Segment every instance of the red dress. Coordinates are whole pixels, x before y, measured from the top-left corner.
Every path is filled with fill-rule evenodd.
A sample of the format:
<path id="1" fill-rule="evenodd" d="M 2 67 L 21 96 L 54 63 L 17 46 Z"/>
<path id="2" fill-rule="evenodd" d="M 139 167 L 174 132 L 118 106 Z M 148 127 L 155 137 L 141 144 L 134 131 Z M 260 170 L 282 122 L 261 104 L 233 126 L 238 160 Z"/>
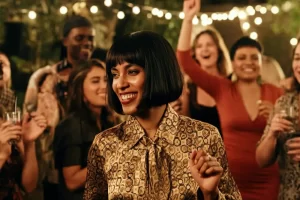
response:
<path id="1" fill-rule="evenodd" d="M 180 64 L 183 68 L 185 72 L 189 75 L 193 82 L 203 89 L 215 99 L 219 113 L 224 141 L 226 151 L 230 170 L 236 182 L 244 200 L 276 200 L 278 195 L 279 185 L 279 171 L 277 163 L 270 167 L 262 169 L 258 167 L 255 158 L 256 145 L 263 133 L 266 123 L 266 118 L 259 116 L 253 121 L 250 118 L 247 112 L 240 94 L 235 83 L 225 78 L 214 76 L 207 73 L 194 61 L 190 55 L 190 51 L 177 51 L 177 57 Z M 261 84 L 261 100 L 269 101 L 275 104 L 275 102 L 282 94 L 282 90 L 270 84 Z"/>

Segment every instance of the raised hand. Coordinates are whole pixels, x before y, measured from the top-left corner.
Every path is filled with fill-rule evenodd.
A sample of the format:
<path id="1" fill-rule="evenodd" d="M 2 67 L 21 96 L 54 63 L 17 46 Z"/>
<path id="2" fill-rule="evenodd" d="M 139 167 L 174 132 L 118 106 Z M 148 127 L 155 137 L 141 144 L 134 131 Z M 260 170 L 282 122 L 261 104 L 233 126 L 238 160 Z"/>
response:
<path id="1" fill-rule="evenodd" d="M 197 151 L 193 151 L 190 156 L 189 163 L 189 169 L 193 177 L 198 184 L 204 196 L 217 196 L 218 194 L 218 186 L 223 170 L 216 158 L 213 157 L 209 155 L 204 151 L 203 150 L 199 150 Z"/>
<path id="2" fill-rule="evenodd" d="M 170 103 L 170 105 L 177 113 L 181 113 L 180 112 L 182 109 L 182 102 L 180 98 Z"/>
<path id="3" fill-rule="evenodd" d="M 284 79 L 280 81 L 280 86 L 285 90 L 291 90 L 293 86 L 293 77 L 289 77 L 289 78 Z"/>
<path id="4" fill-rule="evenodd" d="M 269 133 L 270 134 L 275 137 L 276 137 L 281 133 L 290 131 L 293 127 L 293 123 L 283 118 L 284 117 L 280 114 L 275 114 L 271 122 Z"/>
<path id="5" fill-rule="evenodd" d="M 24 114 L 22 127 L 23 129 L 23 139 L 24 143 L 27 143 L 35 141 L 39 136 L 43 133 L 47 126 L 47 122 L 46 118 L 42 115 L 37 113 L 38 112 L 32 112 L 30 115 L 30 117 L 28 113 Z"/>
<path id="6" fill-rule="evenodd" d="M 258 115 L 262 116 L 267 119 L 268 119 L 270 114 L 272 111 L 274 106 L 271 102 L 267 101 L 263 101 L 259 100 L 258 103 Z"/>
<path id="7" fill-rule="evenodd" d="M 12 140 L 16 140 L 19 139 L 22 133 L 22 129 L 21 126 L 12 124 L 11 122 L 5 122 L 1 124 L 0 129 L 0 159 L 2 159 L 7 160 L 11 153 L 11 143 L 8 141 Z"/>
<path id="8" fill-rule="evenodd" d="M 201 0 L 184 0 L 183 7 L 183 11 L 185 15 L 185 18 L 184 19 L 188 20 L 192 20 L 194 16 L 198 13 L 199 13 L 200 9 Z"/>

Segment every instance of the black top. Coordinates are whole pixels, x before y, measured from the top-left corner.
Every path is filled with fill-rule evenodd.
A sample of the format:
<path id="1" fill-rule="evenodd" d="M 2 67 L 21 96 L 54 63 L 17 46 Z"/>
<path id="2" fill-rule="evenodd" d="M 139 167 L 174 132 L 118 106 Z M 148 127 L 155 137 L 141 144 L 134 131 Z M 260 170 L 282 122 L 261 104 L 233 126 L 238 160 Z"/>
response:
<path id="1" fill-rule="evenodd" d="M 190 108 L 189 106 L 190 112 L 190 114 L 191 118 L 205 122 L 210 124 L 216 127 L 219 131 L 222 137 L 221 126 L 218 111 L 216 106 L 212 107 L 210 107 L 198 104 L 197 101 L 197 86 L 193 83 L 189 83 L 188 85 L 190 92 L 190 97 L 189 102 Z"/>
<path id="2" fill-rule="evenodd" d="M 63 167 L 73 166 L 76 165 L 80 165 L 83 170 L 87 165 L 87 161 L 89 149 L 94 139 L 95 135 L 102 131 L 96 126 L 96 122 L 92 120 L 89 120 L 85 117 L 76 113 L 72 113 L 67 118 L 60 122 L 56 128 L 54 142 L 54 146 L 55 166 L 59 172 L 59 189 L 60 193 L 59 195 L 61 200 L 82 200 L 83 198 L 84 187 L 74 191 L 69 191 L 66 186 L 62 171 Z M 111 124 L 105 124 L 102 126 L 101 130 L 111 127 Z"/>

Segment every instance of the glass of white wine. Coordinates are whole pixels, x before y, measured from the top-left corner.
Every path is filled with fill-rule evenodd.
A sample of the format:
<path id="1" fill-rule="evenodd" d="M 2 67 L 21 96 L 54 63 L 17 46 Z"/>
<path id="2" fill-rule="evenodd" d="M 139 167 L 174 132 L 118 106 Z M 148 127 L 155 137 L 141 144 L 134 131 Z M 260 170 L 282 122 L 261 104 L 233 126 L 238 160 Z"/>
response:
<path id="1" fill-rule="evenodd" d="M 15 110 L 17 111 L 9 112 L 5 112 L 4 115 L 4 119 L 5 121 L 9 121 L 13 123 L 11 124 L 20 125 L 21 127 L 22 120 L 21 115 L 21 111 L 19 110 Z M 9 141 L 10 144 L 14 144 L 18 143 L 21 139 L 21 135 L 18 135 L 20 136 L 16 139 L 13 139 Z"/>

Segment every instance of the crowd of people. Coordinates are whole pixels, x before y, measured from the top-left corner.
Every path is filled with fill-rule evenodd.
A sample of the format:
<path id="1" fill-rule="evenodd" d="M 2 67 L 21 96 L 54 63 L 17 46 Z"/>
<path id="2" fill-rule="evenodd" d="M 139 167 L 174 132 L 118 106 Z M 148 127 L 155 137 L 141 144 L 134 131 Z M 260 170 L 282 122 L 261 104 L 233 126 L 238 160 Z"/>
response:
<path id="1" fill-rule="evenodd" d="M 263 48 L 259 42 L 246 36 L 239 38 L 228 51 L 220 34 L 216 29 L 208 28 L 197 34 L 191 45 L 194 16 L 200 12 L 201 0 L 184 0 L 183 6 L 184 17 L 178 40 L 178 45 L 175 51 L 164 37 L 156 33 L 148 31 L 140 31 L 128 34 L 116 39 L 104 58 L 93 56 L 95 31 L 92 24 L 87 18 L 77 15 L 68 18 L 63 28 L 63 44 L 66 50 L 66 57 L 55 64 L 43 67 L 34 72 L 29 80 L 22 111 L 23 115 L 20 123 L 6 119 L 7 113 L 17 114 L 16 97 L 10 87 L 11 73 L 9 60 L 4 53 L 0 53 L 0 200 L 21 200 L 25 199 L 40 200 L 152 199 L 197 199 L 212 200 L 217 199 L 244 200 L 293 200 L 300 199 L 300 167 L 299 100 L 300 82 L 300 44 L 297 44 L 293 53 L 293 76 L 280 83 L 284 76 L 281 69 L 274 60 L 263 55 Z"/>

